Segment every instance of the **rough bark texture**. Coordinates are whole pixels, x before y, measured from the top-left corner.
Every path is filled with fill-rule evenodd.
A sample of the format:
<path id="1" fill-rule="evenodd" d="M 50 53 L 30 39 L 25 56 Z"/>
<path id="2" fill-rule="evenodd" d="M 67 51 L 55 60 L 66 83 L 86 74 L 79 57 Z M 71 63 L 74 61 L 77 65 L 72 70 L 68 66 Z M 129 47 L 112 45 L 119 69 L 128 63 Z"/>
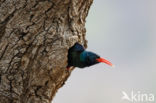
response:
<path id="1" fill-rule="evenodd" d="M 86 33 L 85 24 L 85 19 L 88 13 L 89 8 L 92 3 L 92 0 L 0 0 L 0 103 L 50 103 L 54 96 L 56 92 L 64 83 L 71 73 L 66 70 L 68 50 L 76 41 L 86 46 L 85 33 Z"/>

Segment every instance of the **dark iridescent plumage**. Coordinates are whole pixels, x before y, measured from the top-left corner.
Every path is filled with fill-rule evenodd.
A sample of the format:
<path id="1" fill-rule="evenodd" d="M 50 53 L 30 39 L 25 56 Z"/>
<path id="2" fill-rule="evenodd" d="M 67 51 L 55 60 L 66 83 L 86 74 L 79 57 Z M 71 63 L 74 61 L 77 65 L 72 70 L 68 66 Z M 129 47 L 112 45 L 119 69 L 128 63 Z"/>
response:
<path id="1" fill-rule="evenodd" d="M 98 63 L 100 63 L 96 60 L 101 57 L 96 54 L 92 52 L 86 51 L 85 50 L 83 46 L 77 43 L 74 45 L 74 46 L 69 49 L 68 56 L 68 67 L 72 66 L 82 68 L 87 67 Z"/>

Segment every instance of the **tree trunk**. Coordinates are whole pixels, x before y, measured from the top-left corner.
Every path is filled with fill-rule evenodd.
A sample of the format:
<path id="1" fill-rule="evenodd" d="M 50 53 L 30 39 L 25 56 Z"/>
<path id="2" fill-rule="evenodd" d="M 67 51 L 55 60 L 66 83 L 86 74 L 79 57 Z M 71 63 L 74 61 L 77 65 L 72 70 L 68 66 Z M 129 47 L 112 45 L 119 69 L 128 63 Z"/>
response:
<path id="1" fill-rule="evenodd" d="M 85 24 L 85 19 L 88 13 L 92 0 L 0 0 L 0 103 L 50 103 L 58 89 L 62 86 L 69 76 L 71 72 L 66 70 L 67 62 L 68 49 L 77 42 L 81 43 L 82 45 L 86 46 L 85 33 L 86 33 Z"/>

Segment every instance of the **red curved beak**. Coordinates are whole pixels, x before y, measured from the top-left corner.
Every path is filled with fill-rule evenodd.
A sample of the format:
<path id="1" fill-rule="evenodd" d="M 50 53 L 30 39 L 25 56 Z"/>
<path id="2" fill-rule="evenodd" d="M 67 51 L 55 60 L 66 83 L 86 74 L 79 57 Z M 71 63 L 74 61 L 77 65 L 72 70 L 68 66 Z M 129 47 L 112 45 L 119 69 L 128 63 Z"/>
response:
<path id="1" fill-rule="evenodd" d="M 97 62 L 102 62 L 107 64 L 113 67 L 113 64 L 107 60 L 103 58 L 99 58 L 95 60 L 99 61 Z"/>

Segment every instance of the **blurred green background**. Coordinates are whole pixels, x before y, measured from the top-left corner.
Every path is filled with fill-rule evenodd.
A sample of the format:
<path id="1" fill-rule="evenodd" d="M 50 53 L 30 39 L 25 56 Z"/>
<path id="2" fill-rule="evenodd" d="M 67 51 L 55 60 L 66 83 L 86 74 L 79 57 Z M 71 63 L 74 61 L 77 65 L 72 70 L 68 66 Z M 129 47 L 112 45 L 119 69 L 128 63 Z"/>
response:
<path id="1" fill-rule="evenodd" d="M 94 0 L 93 4 L 88 15 L 86 24 L 87 32 L 88 47 L 87 50 L 96 52 L 101 56 L 111 61 L 116 67 L 112 68 L 102 63 L 94 66 L 83 69 L 84 70 L 76 68 L 73 72 L 64 86 L 59 90 L 54 99 L 53 103 L 129 103 L 129 101 L 121 101 L 122 91 L 126 91 L 129 95 L 131 91 L 141 91 L 141 93 L 152 93 L 156 95 L 156 0 Z M 154 102 L 151 103 L 156 103 L 156 97 Z"/>

